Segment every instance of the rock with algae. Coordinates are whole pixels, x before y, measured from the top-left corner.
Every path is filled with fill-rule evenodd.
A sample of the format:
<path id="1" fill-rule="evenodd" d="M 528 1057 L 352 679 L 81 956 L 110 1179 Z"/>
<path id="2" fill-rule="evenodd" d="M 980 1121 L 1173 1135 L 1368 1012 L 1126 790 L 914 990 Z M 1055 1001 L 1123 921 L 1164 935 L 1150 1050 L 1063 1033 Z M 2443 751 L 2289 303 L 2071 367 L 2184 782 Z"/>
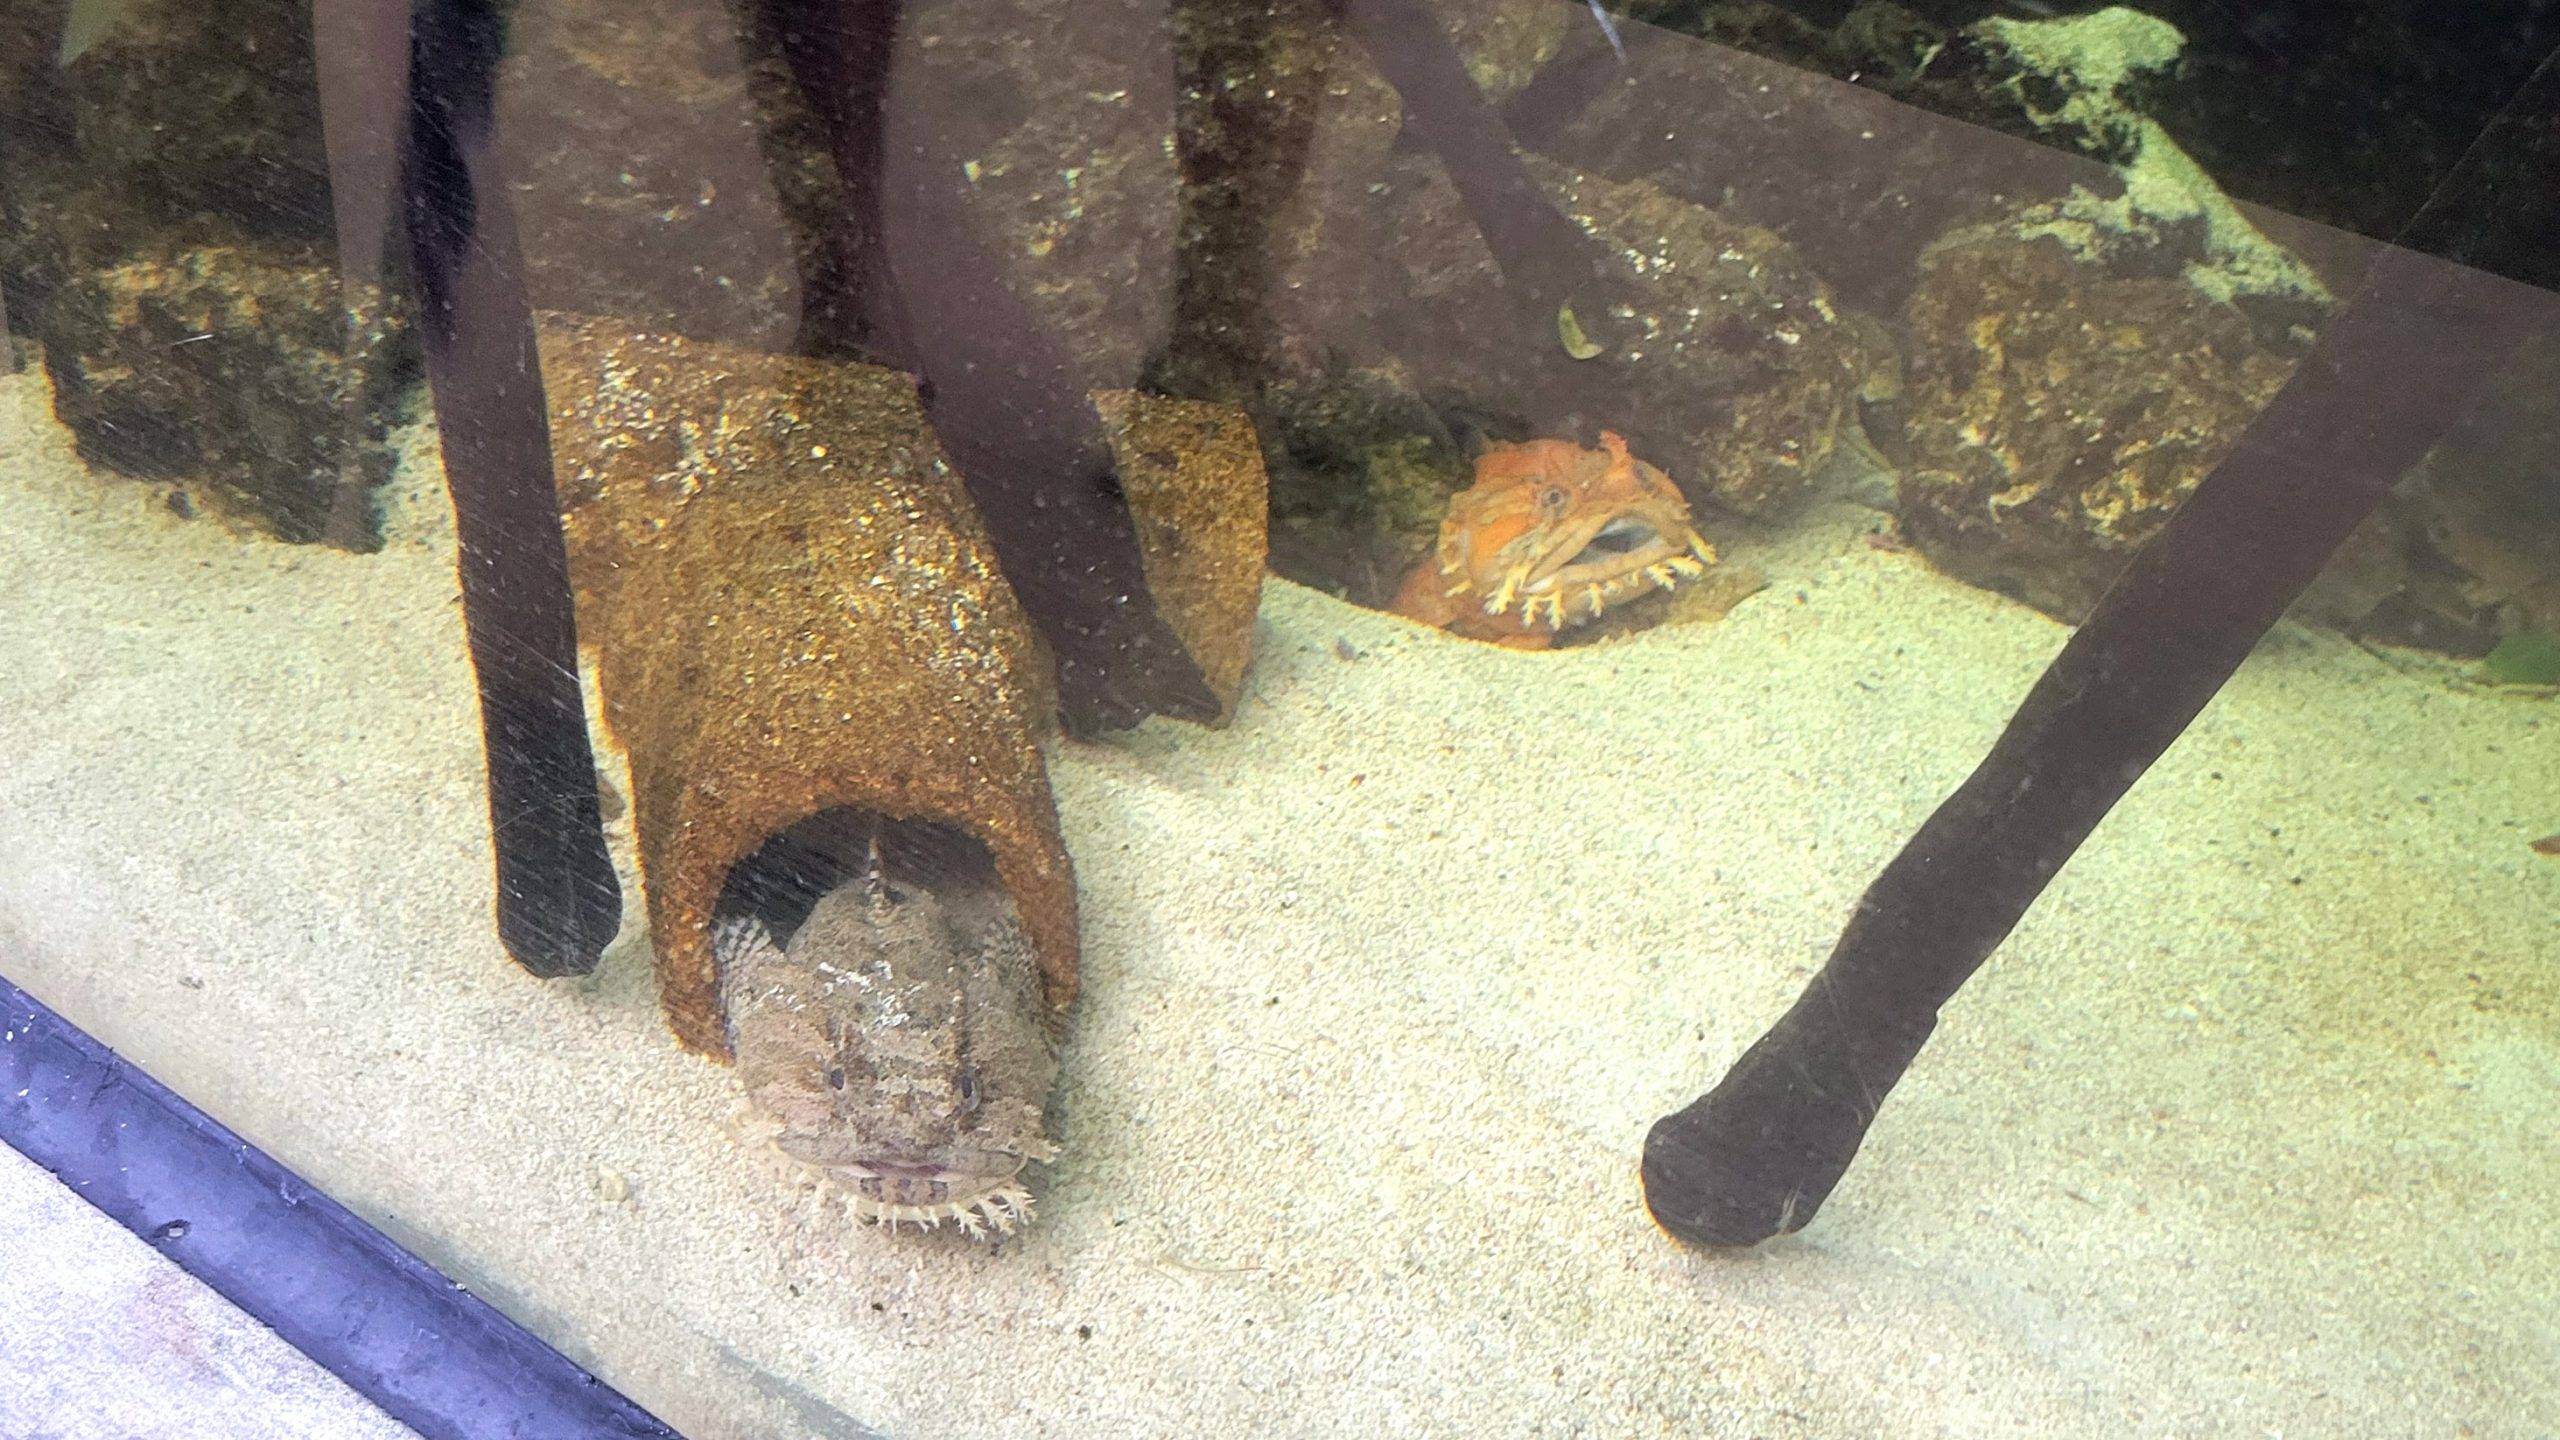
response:
<path id="1" fill-rule="evenodd" d="M 2126 273 L 2081 258 L 2055 238 L 1988 230 L 1932 253 L 1908 310 L 1908 435 L 1912 462 L 1898 486 L 1903 526 L 1924 555 L 1960 578 L 2013 594 L 2068 620 L 2083 616 L 2131 553 L 2165 522 L 2291 374 L 2296 355 L 2265 344 L 2241 314 L 2174 275 Z"/>
<path id="2" fill-rule="evenodd" d="M 726 1055 L 710 919 L 734 868 L 789 828 L 831 811 L 940 827 L 982 844 L 1039 958 L 1051 1008 L 1063 1012 L 1076 990 L 1077 936 L 1072 870 L 1060 838 L 1039 741 L 1053 719 L 1048 663 L 959 480 L 926 426 L 910 376 L 878 368 L 753 353 L 598 321 L 544 317 L 540 353 L 584 640 L 595 650 L 608 730 L 631 758 L 633 818 L 667 1018 L 688 1047 Z M 1260 581 L 1263 497 L 1253 438 L 1240 416 L 1204 406 L 1114 395 L 1102 399 L 1161 603 L 1232 709 Z"/>
<path id="3" fill-rule="evenodd" d="M 1069 6 L 1034 0 L 904 6 L 888 81 L 896 123 L 933 138 L 936 171 L 1021 302 L 1093 384 L 1133 381 L 1172 325 L 1178 276 L 1179 172 L 1165 118 L 1176 103 L 1174 29 L 1181 21 L 1155 0 L 1093 0 Z M 748 6 L 747 46 L 755 101 L 808 307 L 803 346 L 825 353 L 863 354 L 866 331 L 847 216 L 852 202 L 830 158 L 821 119 L 792 78 L 789 56 L 823 49 L 832 12 L 821 7 Z"/>
<path id="4" fill-rule="evenodd" d="M 2179 229 L 2194 231 L 2200 251 L 2181 271 L 2194 287 L 2224 302 L 2248 295 L 2290 297 L 2325 307 L 2332 297 L 2312 269 L 2261 231 L 2159 124 L 2127 101 L 2121 92 L 2133 78 L 2174 64 L 2184 45 L 2183 35 L 2167 22 L 2133 9 L 2112 7 L 2081 16 L 2033 21 L 1998 18 L 1982 21 L 1976 32 L 2006 52 L 2021 69 L 2009 84 L 2038 123 L 2077 128 L 2099 138 L 2117 153 L 2121 192 L 2103 197 L 2082 186 L 2045 208 L 2030 232 L 2051 234 L 2084 256 L 2111 249 L 2111 237 L 2148 237 Z"/>
<path id="5" fill-rule="evenodd" d="M 1670 474 L 1690 498 L 1747 513 L 1769 513 L 1800 495 L 1851 425 L 1860 388 L 1879 358 L 1833 304 L 1831 292 L 1778 236 L 1636 182 L 1613 182 L 1531 158 L 1530 171 L 1566 216 L 1596 242 L 1610 298 L 1608 320 L 1628 339 L 1605 358 L 1577 357 L 1609 380 L 1611 405 L 1604 419 Z M 1283 223 L 1293 237 L 1271 309 L 1295 351 L 1402 378 L 1435 402 L 1499 419 L 1525 418 L 1527 434 L 1544 434 L 1546 356 L 1570 354 L 1558 315 L 1526 334 L 1508 328 L 1504 279 L 1451 182 L 1431 156 L 1394 158 L 1355 192 L 1312 197 Z M 1576 329 L 1587 329 L 1602 317 L 1580 314 Z"/>
<path id="6" fill-rule="evenodd" d="M 1176 5 L 1172 14 L 1180 75 L 1174 139 L 1181 166 L 1180 268 L 1173 328 L 1150 368 L 1154 386 L 1239 403 L 1255 418 L 1272 484 L 1273 564 L 1283 575 L 1370 603 L 1385 603 L 1414 556 L 1428 546 L 1450 495 L 1468 483 L 1468 458 L 1401 369 L 1323 353 L 1325 342 L 1272 316 L 1308 248 L 1325 243 L 1324 222 L 1347 206 L 1367 212 L 1380 202 L 1366 189 L 1395 155 L 1404 120 L 1402 100 L 1320 0 L 1276 0 L 1268 5 Z M 1521 91 L 1576 28 L 1591 25 L 1588 13 L 1542 0 L 1492 0 L 1483 4 L 1429 6 L 1473 82 L 1496 101 Z"/>
<path id="7" fill-rule="evenodd" d="M 1160 374 L 1165 384 L 1246 404 L 1260 426 L 1274 483 L 1275 565 L 1293 578 L 1382 604 L 1429 539 L 1469 468 L 1462 430 L 1513 440 L 1559 430 L 1552 361 L 1572 355 L 1610 401 L 1585 420 L 1618 428 L 1697 498 L 1764 512 L 1801 493 L 1840 439 L 1874 355 L 1833 306 L 1828 290 L 1778 237 L 1640 183 L 1619 183 L 1530 157 L 1531 170 L 1556 205 L 1593 238 L 1610 283 L 1589 308 L 1517 325 L 1503 277 L 1437 156 L 1399 141 L 1404 106 L 1364 53 L 1308 4 L 1213 8 L 1186 28 L 1187 60 L 1220 62 L 1181 111 L 1191 227 L 1186 237 L 1187 306 Z M 1584 11 L 1506 2 L 1444 9 L 1458 56 L 1491 100 L 1522 94 L 1575 34 L 1598 32 Z M 1601 333 L 1634 338 L 1604 352 Z"/>
<path id="8" fill-rule="evenodd" d="M 530 300 L 541 309 L 614 316 L 639 326 L 767 349 L 790 349 L 800 322 L 801 279 L 767 159 L 788 142 L 761 130 L 732 6 L 712 0 L 576 0 L 516 7 L 496 91 L 495 145 L 513 199 Z"/>
<path id="9" fill-rule="evenodd" d="M 88 254 L 134 247 L 170 229 L 214 220 L 253 237 L 323 245 L 333 241 L 332 213 L 308 6 L 199 4 L 186 0 L 22 0 L 0 24 L 0 120 L 7 120 L 8 153 L 0 156 L 12 186 L 41 197 L 40 209 L 60 208 L 54 241 Z"/>
<path id="10" fill-rule="evenodd" d="M 192 5 L 180 0 L 36 0 L 0 8 L 0 276 L 15 322 L 42 343 L 60 415 L 93 465 L 178 486 L 216 512 L 282 539 L 369 549 L 380 543 L 369 494 L 390 468 L 381 433 L 415 366 L 405 308 L 370 286 L 349 291 L 340 278 L 308 6 Z"/>
<path id="11" fill-rule="evenodd" d="M 1554 61 L 1537 106 L 1515 117 L 1524 141 L 1560 160 L 1618 179 L 1639 179 L 1785 237 L 1849 304 L 1888 313 L 1900 307 L 1916 277 L 1914 261 L 1937 237 L 2026 203 L 2051 203 L 2056 228 L 2074 233 L 2193 229 L 2200 286 L 2317 300 L 2322 280 L 2222 192 L 2151 113 L 2183 92 L 2174 70 L 2185 61 L 2185 37 L 2167 21 L 2125 6 L 2058 18 L 1993 17 L 1951 28 L 1886 0 L 1865 0 L 1825 30 L 1762 0 L 1672 0 L 1645 17 L 1713 43 L 1672 40 L 1635 47 L 1625 62 L 1588 37 Z M 2317 229 L 2272 221 L 2286 242 L 2318 242 Z"/>
<path id="12" fill-rule="evenodd" d="M 1272 384 L 1254 398 L 1267 414 L 1261 430 L 1270 459 L 1272 564 L 1279 573 L 1368 605 L 1387 605 L 1414 560 L 1431 546 L 1452 496 L 1470 483 L 1470 457 L 1396 372 L 1341 369 L 1302 382 Z"/>
<path id="13" fill-rule="evenodd" d="M 73 274 L 51 290 L 31 329 L 42 345 L 56 409 L 86 461 L 122 474 L 172 483 L 215 514 L 289 542 L 329 542 L 354 551 L 379 547 L 379 522 L 371 496 L 390 470 L 387 423 L 416 366 L 407 306 L 374 286 L 346 287 L 333 260 L 271 243 L 155 243 L 114 263 Z"/>
<path id="14" fill-rule="evenodd" d="M 1633 13 L 1681 32 L 1632 46 L 1623 61 L 1587 25 L 1554 64 L 1536 99 L 1513 115 L 1522 142 L 1563 163 L 1618 180 L 1640 180 L 1733 221 L 1773 230 L 1849 305 L 1890 314 L 1910 288 L 1914 258 L 1935 237 L 2022 197 L 2052 197 L 2067 192 L 2073 172 L 2094 168 L 2069 150 L 2014 143 L 1984 128 L 2047 139 L 2000 83 L 2013 67 L 1995 63 L 1975 44 L 1892 5 L 1865 3 L 1829 30 L 1760 0 L 1722 0 L 1715 4 L 1666 3 Z M 1877 90 L 1967 123 L 1953 123 L 1894 105 Z"/>

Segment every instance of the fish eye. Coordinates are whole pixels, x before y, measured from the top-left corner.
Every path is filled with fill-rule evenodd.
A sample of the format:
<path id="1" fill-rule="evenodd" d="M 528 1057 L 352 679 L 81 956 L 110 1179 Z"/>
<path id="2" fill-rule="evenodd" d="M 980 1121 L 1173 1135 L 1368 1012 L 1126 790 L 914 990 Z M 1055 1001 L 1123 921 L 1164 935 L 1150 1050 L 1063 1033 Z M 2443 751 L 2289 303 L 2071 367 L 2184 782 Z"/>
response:
<path id="1" fill-rule="evenodd" d="M 962 1070 L 958 1076 L 956 1083 L 958 1096 L 964 1108 L 973 1110 L 977 1106 L 979 1095 L 978 1081 L 974 1070 Z"/>
<path id="2" fill-rule="evenodd" d="M 1559 486 L 1549 486 L 1540 493 L 1539 502 L 1544 509 L 1551 511 L 1560 511 L 1566 507 L 1567 497 L 1564 489 Z"/>

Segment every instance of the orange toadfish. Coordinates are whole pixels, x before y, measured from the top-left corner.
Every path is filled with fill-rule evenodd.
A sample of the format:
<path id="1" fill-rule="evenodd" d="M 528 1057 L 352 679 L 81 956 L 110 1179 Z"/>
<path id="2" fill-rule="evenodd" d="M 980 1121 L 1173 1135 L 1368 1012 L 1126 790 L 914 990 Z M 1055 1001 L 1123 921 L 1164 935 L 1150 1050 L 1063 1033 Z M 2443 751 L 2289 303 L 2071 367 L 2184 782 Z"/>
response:
<path id="1" fill-rule="evenodd" d="M 1523 648 L 1546 648 L 1563 629 L 1598 617 L 1617 604 L 1703 573 L 1716 554 L 1691 526 L 1686 501 L 1662 470 L 1632 457 L 1621 435 L 1603 431 L 1598 451 L 1557 439 L 1493 445 L 1477 459 L 1474 484 L 1454 497 L 1433 551 L 1407 577 L 1390 609 L 1398 614 L 1472 638 Z"/>

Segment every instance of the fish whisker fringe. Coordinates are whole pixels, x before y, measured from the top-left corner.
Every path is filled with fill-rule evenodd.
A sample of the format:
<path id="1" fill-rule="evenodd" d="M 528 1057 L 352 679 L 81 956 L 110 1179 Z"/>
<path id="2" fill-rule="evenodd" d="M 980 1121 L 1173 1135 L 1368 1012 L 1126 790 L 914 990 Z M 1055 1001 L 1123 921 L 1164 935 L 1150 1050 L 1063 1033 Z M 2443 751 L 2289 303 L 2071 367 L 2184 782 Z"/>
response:
<path id="1" fill-rule="evenodd" d="M 858 1218 L 894 1233 L 901 1223 L 913 1224 L 919 1231 L 938 1228 L 949 1219 L 966 1235 L 977 1237 L 1010 1234 L 1032 1218 L 1034 1203 L 1028 1191 L 1018 1186 L 1003 1186 L 963 1201 L 910 1205 L 882 1201 L 848 1191 L 852 1210 Z"/>

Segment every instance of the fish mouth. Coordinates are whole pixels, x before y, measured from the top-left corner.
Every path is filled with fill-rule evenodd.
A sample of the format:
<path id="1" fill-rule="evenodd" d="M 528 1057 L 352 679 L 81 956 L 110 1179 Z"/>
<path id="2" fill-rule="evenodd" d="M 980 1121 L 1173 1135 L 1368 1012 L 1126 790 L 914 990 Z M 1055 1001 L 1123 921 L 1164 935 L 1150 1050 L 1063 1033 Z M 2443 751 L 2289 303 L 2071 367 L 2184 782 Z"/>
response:
<path id="1" fill-rule="evenodd" d="M 1640 516 L 1622 515 L 1609 520 L 1551 569 L 1533 578 L 1526 588 L 1537 591 L 1602 582 L 1638 572 L 1682 553 L 1683 548 L 1654 524 Z"/>
<path id="2" fill-rule="evenodd" d="M 1008 1234 L 1032 1217 L 1033 1200 L 1018 1178 L 1027 1156 L 987 1151 L 936 1160 L 909 1155 L 865 1156 L 825 1167 L 829 1175 L 847 1188 L 856 1215 L 893 1232 L 904 1222 L 922 1229 L 937 1229 L 948 1219 L 967 1235 Z"/>
<path id="3" fill-rule="evenodd" d="M 1502 592 L 1518 591 L 1523 619 L 1534 623 L 1542 617 L 1553 631 L 1594 619 L 1619 602 L 1653 589 L 1671 589 L 1680 579 L 1700 575 L 1715 558 L 1712 548 L 1684 522 L 1638 513 L 1622 513 L 1568 531 L 1516 585 L 1502 587 Z"/>

